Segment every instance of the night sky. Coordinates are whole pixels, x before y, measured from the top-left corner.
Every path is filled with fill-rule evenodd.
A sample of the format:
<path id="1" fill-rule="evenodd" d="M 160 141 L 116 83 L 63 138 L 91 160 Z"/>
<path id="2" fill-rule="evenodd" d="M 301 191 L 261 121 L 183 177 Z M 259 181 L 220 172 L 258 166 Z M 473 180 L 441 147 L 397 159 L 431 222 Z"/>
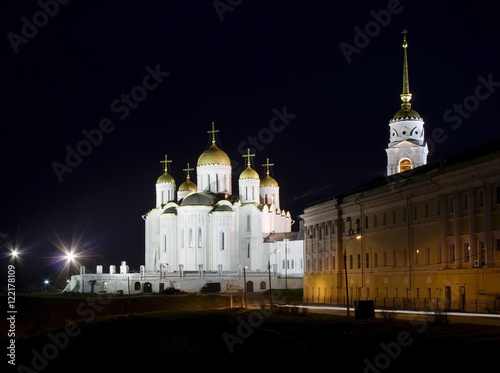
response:
<path id="1" fill-rule="evenodd" d="M 170 171 L 179 186 L 184 180 L 187 163 L 194 167 L 199 156 L 208 146 L 212 121 L 218 131 L 218 144 L 233 161 L 233 191 L 237 191 L 237 178 L 245 161 L 241 156 L 248 146 L 252 147 L 254 168 L 263 176 L 266 157 L 273 163 L 272 176 L 280 183 L 281 206 L 297 220 L 307 204 L 331 197 L 385 174 L 389 119 L 399 110 L 403 68 L 402 29 L 407 29 L 410 89 L 413 107 L 423 117 L 431 151 L 428 162 L 482 145 L 500 137 L 496 111 L 500 102 L 500 30 L 492 2 L 450 1 L 427 2 L 414 0 L 349 2 L 319 1 L 122 1 L 30 1 L 6 0 L 1 2 L 1 166 L 0 233 L 10 235 L 0 250 L 4 256 L 9 245 L 19 245 L 26 281 L 37 283 L 47 276 L 54 280 L 63 265 L 53 263 L 64 247 L 84 247 L 82 261 L 93 272 L 97 263 L 107 267 L 125 259 L 133 270 L 144 262 L 144 223 L 141 216 L 155 206 L 155 181 L 163 172 L 161 161 L 166 153 L 171 160 Z M 83 156 L 67 156 L 78 148 Z"/>

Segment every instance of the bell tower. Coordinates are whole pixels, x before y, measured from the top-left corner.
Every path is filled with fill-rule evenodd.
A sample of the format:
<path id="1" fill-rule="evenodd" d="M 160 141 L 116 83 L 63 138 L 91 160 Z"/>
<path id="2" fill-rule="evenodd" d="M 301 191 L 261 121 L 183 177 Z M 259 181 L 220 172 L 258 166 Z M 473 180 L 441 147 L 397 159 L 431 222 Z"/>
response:
<path id="1" fill-rule="evenodd" d="M 404 51 L 403 76 L 403 82 L 402 93 L 400 97 L 402 101 L 400 109 L 389 122 L 390 134 L 389 144 L 386 149 L 388 162 L 387 167 L 387 176 L 410 170 L 423 165 L 427 163 L 428 147 L 424 137 L 424 121 L 416 111 L 411 108 L 411 99 L 412 95 L 409 90 L 407 51 L 408 44 L 406 38 L 407 31 L 403 29 L 403 42 L 402 46 Z"/>

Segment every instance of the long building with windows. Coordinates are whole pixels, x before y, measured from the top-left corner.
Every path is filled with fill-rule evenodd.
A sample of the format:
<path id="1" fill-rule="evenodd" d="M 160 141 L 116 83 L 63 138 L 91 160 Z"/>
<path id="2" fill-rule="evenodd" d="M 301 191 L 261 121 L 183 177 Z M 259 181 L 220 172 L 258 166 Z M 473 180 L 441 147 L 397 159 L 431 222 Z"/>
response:
<path id="1" fill-rule="evenodd" d="M 400 307 L 406 302 L 417 308 L 440 308 L 487 312 L 500 309 L 500 144 L 496 142 L 484 147 L 398 174 L 382 178 L 344 195 L 306 208 L 302 216 L 306 238 L 305 253 L 304 295 L 306 302 L 344 304 L 346 295 L 346 266 L 349 297 L 350 301 L 372 299 L 379 305 Z"/>
<path id="2" fill-rule="evenodd" d="M 350 303 L 357 300 L 374 299 L 376 306 L 452 309 L 486 312 L 500 309 L 500 144 L 497 142 L 448 158 L 427 164 L 427 146 L 424 139 L 423 121 L 419 114 L 411 109 L 406 51 L 406 37 L 404 43 L 404 67 L 402 107 L 390 122 L 390 143 L 386 150 L 388 156 L 387 175 L 329 200 L 307 206 L 302 215 L 305 238 L 304 301 L 311 303 L 345 304 L 347 296 Z"/>

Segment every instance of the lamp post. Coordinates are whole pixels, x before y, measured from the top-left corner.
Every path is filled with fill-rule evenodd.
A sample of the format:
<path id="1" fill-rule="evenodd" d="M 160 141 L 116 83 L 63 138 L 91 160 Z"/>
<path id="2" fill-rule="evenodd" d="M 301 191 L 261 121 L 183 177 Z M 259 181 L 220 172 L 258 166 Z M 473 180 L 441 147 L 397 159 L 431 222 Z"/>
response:
<path id="1" fill-rule="evenodd" d="M 247 308 L 247 289 L 246 274 L 246 270 L 247 266 L 245 266 L 243 267 L 244 273 L 244 308 Z"/>
<path id="2" fill-rule="evenodd" d="M 285 240 L 284 238 L 285 244 L 285 288 L 287 291 L 287 270 L 288 266 L 287 251 L 287 242 L 288 240 L 285 234 Z"/>
<path id="3" fill-rule="evenodd" d="M 361 239 L 361 235 L 357 235 L 356 237 L 350 237 L 346 242 L 344 246 L 344 258 L 345 276 L 346 292 L 347 316 L 351 315 L 350 314 L 349 303 L 348 277 L 347 270 L 347 258 L 346 254 L 347 244 L 350 241 L 354 239 L 358 239 L 357 240 Z"/>
<path id="4" fill-rule="evenodd" d="M 271 277 L 271 270 L 270 259 L 270 255 L 279 251 L 279 249 L 277 249 L 272 252 L 268 254 L 268 261 L 269 279 L 269 288 L 270 294 L 269 292 L 270 304 L 270 309 L 273 310 L 272 299 L 272 294 Z"/>

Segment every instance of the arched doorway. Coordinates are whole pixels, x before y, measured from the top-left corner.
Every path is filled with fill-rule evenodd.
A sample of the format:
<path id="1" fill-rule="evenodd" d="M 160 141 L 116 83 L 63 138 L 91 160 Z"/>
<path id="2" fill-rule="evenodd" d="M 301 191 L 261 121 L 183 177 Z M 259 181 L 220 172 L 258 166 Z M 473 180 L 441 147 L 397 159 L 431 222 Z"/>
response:
<path id="1" fill-rule="evenodd" d="M 407 171 L 412 169 L 412 162 L 410 159 L 406 158 L 402 159 L 401 159 L 399 163 L 399 172 L 402 172 Z"/>
<path id="2" fill-rule="evenodd" d="M 253 292 L 254 290 L 254 285 L 252 281 L 247 281 L 246 288 L 247 288 L 247 292 Z"/>
<path id="3" fill-rule="evenodd" d="M 144 293 L 151 293 L 152 291 L 152 284 L 148 282 L 147 282 L 145 283 L 144 284 Z"/>

